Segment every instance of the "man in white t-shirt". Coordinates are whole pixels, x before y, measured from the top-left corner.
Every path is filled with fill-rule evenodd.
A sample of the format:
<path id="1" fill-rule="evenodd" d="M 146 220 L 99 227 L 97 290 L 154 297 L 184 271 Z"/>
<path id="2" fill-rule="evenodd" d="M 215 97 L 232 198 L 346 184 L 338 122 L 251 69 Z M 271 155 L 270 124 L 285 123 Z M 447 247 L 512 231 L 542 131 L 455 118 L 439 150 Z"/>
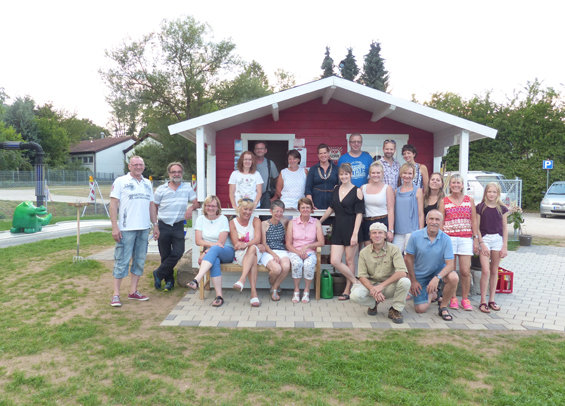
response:
<path id="1" fill-rule="evenodd" d="M 196 199 L 196 194 L 189 183 L 182 183 L 184 168 L 180 162 L 173 162 L 168 165 L 167 170 L 170 180 L 156 189 L 155 194 L 155 203 L 157 210 L 160 235 L 158 241 L 158 245 L 161 258 L 161 264 L 157 270 L 153 271 L 155 289 L 161 289 L 161 281 L 165 281 L 164 291 L 171 291 L 174 287 L 174 268 L 183 255 L 185 250 L 184 221 L 192 217 L 193 210 L 199 208 L 200 204 Z M 188 202 L 194 203 L 187 209 Z"/>
<path id="2" fill-rule="evenodd" d="M 142 157 L 132 156 L 128 165 L 129 173 L 116 179 L 112 186 L 110 206 L 110 216 L 112 224 L 112 236 L 116 242 L 115 251 L 115 263 L 113 272 L 114 280 L 114 293 L 110 306 L 121 307 L 120 293 L 121 280 L 127 276 L 130 260 L 133 256 L 131 267 L 131 284 L 128 299 L 144 301 L 149 299 L 137 290 L 139 279 L 143 272 L 147 252 L 149 231 L 153 222 L 154 226 L 154 238 L 159 239 L 159 230 L 157 222 L 156 210 L 151 182 L 141 176 L 145 167 Z"/>

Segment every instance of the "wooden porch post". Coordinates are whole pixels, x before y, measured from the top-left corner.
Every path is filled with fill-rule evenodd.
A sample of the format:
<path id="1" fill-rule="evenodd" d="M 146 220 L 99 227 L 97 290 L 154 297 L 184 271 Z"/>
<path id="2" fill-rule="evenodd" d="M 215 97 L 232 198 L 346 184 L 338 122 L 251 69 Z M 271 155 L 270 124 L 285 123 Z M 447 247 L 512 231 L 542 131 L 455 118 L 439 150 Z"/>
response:
<path id="1" fill-rule="evenodd" d="M 459 163 L 459 173 L 464 179 L 464 187 L 463 191 L 465 194 L 467 190 L 467 186 L 469 163 L 469 131 L 462 130 L 460 135 L 460 139 L 459 146 L 460 144 Z"/>
<path id="2" fill-rule="evenodd" d="M 197 198 L 199 202 L 202 202 L 206 197 L 205 155 L 205 138 L 204 127 L 198 127 L 196 131 L 196 148 L 197 170 Z"/>

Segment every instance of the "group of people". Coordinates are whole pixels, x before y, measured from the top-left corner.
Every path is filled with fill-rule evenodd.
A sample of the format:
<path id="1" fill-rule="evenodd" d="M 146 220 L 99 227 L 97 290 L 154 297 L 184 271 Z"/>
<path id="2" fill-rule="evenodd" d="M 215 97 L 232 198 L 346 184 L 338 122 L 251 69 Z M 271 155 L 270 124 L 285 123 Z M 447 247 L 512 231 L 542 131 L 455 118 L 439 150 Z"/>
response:
<path id="1" fill-rule="evenodd" d="M 469 300 L 471 255 L 479 252 L 482 267 L 480 312 L 500 311 L 494 299 L 499 261 L 507 255 L 506 207 L 500 201 L 500 189 L 496 183 L 487 184 L 482 202 L 476 207 L 472 198 L 465 195 L 463 178 L 455 174 L 448 182 L 449 195 L 445 196 L 443 175 L 439 173 L 429 175 L 426 166 L 415 162 L 417 151 L 412 145 L 405 145 L 401 151 L 406 162 L 402 165 L 395 159 L 396 145 L 394 140 L 384 140 L 382 158 L 376 160 L 361 150 L 363 140 L 361 134 L 352 134 L 349 139 L 350 152 L 341 156 L 336 166 L 329 158 L 329 147 L 321 143 L 317 149 L 319 161 L 308 170 L 300 167 L 301 154 L 294 149 L 287 153 L 288 167 L 279 172 L 273 162 L 266 158 L 267 144 L 262 141 L 255 143 L 255 154 L 248 151 L 241 154 L 229 181 L 229 199 L 237 214 L 230 222 L 222 213 L 221 201 L 215 196 L 208 196 L 203 203 L 203 214 L 195 222 L 195 243 L 204 248 L 199 260 L 199 273 L 187 286 L 195 290 L 208 270 L 217 294 L 211 306 L 223 306 L 221 263 L 238 263 L 243 271 L 233 288 L 242 291 L 248 278 L 251 290 L 250 305 L 256 308 L 261 305 L 257 292 L 257 268 L 260 263 L 268 268 L 271 300 L 278 302 L 281 282 L 291 273 L 294 283 L 293 303 L 308 303 L 316 265 L 316 248 L 325 245 L 322 224 L 333 221 L 330 262 L 348 280 L 339 300 L 348 300 L 368 307 L 368 314 L 376 314 L 377 305 L 387 298 L 394 298 L 387 316 L 400 324 L 406 300 L 413 299 L 416 312 L 425 312 L 434 300 L 439 304 L 438 315 L 447 321 L 453 320 L 449 310 L 460 308 L 455 292 L 460 278 L 462 291 L 461 307 L 465 310 L 474 310 Z M 127 275 L 127 264 L 133 255 L 132 284 L 128 299 L 148 300 L 137 291 L 137 282 L 142 273 L 150 222 L 154 224 L 154 237 L 159 243 L 161 266 L 153 272 L 156 290 L 165 282 L 165 291 L 174 287 L 173 268 L 184 252 L 183 220 L 200 206 L 192 189 L 182 181 L 182 164 L 169 164 L 169 181 L 157 189 L 154 196 L 149 182 L 142 177 L 143 159 L 132 156 L 129 166 L 130 172 L 115 181 L 111 196 L 111 214 L 116 250 L 115 280 L 112 306 L 120 306 L 119 290 L 121 279 Z M 258 207 L 270 209 L 270 217 L 262 221 L 253 212 Z M 300 215 L 290 220 L 283 215 L 288 208 L 297 209 Z M 312 217 L 313 210 L 326 210 L 320 219 Z M 358 246 L 360 250 L 357 270 L 354 262 Z M 459 263 L 460 277 L 454 271 L 456 259 Z M 300 283 L 303 277 L 304 289 L 301 296 Z M 485 298 L 490 283 L 489 302 Z M 148 209 L 142 214 L 141 204 Z"/>

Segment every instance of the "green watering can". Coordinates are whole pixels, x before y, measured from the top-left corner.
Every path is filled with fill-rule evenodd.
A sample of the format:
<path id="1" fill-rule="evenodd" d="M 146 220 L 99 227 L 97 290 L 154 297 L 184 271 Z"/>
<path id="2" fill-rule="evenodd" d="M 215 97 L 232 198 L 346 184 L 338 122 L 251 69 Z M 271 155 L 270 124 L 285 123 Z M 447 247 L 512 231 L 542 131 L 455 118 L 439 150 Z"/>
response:
<path id="1" fill-rule="evenodd" d="M 330 273 L 325 269 L 324 268 L 321 272 L 320 297 L 326 299 L 332 299 L 334 295 L 333 286 L 333 279 Z"/>

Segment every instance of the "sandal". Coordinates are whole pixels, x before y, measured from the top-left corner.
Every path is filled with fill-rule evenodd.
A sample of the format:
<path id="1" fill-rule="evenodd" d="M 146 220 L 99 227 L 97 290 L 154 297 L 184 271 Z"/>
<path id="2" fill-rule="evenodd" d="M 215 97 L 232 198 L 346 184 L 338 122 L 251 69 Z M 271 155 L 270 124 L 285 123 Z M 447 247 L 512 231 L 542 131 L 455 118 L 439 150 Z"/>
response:
<path id="1" fill-rule="evenodd" d="M 458 299 L 456 297 L 452 297 L 450 300 L 449 307 L 452 309 L 459 309 Z"/>
<path id="2" fill-rule="evenodd" d="M 223 297 L 221 296 L 217 296 L 214 301 L 213 301 L 211 305 L 214 307 L 219 307 L 223 305 L 224 301 Z"/>
<path id="3" fill-rule="evenodd" d="M 187 284 L 187 287 L 192 288 L 190 289 L 197 290 L 199 288 L 199 284 L 197 280 L 195 279 L 192 280 L 192 281 Z"/>
<path id="4" fill-rule="evenodd" d="M 337 298 L 339 299 L 337 300 L 343 301 L 350 300 L 350 295 L 348 294 L 343 294 Z"/>
<path id="5" fill-rule="evenodd" d="M 490 312 L 489 308 L 488 308 L 486 303 L 481 303 L 479 307 L 479 310 L 484 313 L 490 313 Z"/>
<path id="6" fill-rule="evenodd" d="M 493 310 L 496 311 L 500 311 L 500 309 L 501 309 L 499 305 L 497 305 L 497 303 L 493 301 L 494 302 L 488 302 L 488 307 Z"/>
<path id="7" fill-rule="evenodd" d="M 272 301 L 278 301 L 280 300 L 280 296 L 278 294 L 277 289 L 270 289 L 270 292 Z"/>
<path id="8" fill-rule="evenodd" d="M 452 315 L 449 312 L 447 307 L 442 307 L 444 308 L 439 308 L 438 315 L 445 321 L 452 321 L 453 319 Z"/>
<path id="9" fill-rule="evenodd" d="M 292 302 L 295 303 L 299 303 L 300 299 L 300 292 L 297 292 L 295 291 L 292 298 Z"/>
<path id="10" fill-rule="evenodd" d="M 252 307 L 260 307 L 261 304 L 259 299 L 257 298 L 259 297 L 253 297 L 255 298 L 251 298 L 250 303 Z"/>
<path id="11" fill-rule="evenodd" d="M 236 291 L 242 292 L 244 288 L 244 284 L 239 281 L 237 282 L 233 285 L 233 289 L 238 290 Z"/>
<path id="12" fill-rule="evenodd" d="M 301 302 L 305 304 L 305 303 L 309 303 L 310 299 L 309 296 L 309 292 L 304 292 L 303 295 Z"/>
<path id="13" fill-rule="evenodd" d="M 473 308 L 469 299 L 462 299 L 461 304 L 461 305 L 465 311 L 473 311 Z"/>

